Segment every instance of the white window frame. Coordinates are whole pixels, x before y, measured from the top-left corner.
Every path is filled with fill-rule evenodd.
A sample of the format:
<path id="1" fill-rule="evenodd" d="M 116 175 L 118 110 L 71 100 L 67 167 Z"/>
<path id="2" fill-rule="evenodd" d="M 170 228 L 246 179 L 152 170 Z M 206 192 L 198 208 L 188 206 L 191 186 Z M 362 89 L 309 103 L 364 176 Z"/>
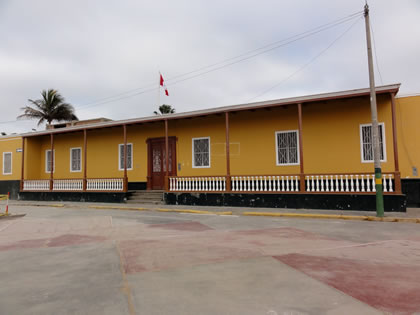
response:
<path id="1" fill-rule="evenodd" d="M 210 137 L 200 137 L 196 138 L 192 138 L 192 168 L 211 168 L 211 142 Z M 197 140 L 204 140 L 202 139 L 207 139 L 208 141 L 209 146 L 208 144 L 209 151 L 208 149 L 209 159 L 209 165 L 207 166 L 197 166 L 195 165 L 194 150 L 194 141 Z"/>
<path id="2" fill-rule="evenodd" d="M 361 162 L 364 163 L 372 163 L 374 162 L 373 158 L 372 160 L 365 160 L 363 156 L 363 145 L 362 128 L 367 126 L 371 126 L 372 128 L 372 124 L 370 123 L 366 124 L 360 124 L 359 129 L 360 146 Z M 383 155 L 383 159 L 379 160 L 382 162 L 387 162 L 386 145 L 385 130 L 385 126 L 384 122 L 381 122 L 377 124 L 381 126 L 382 126 L 382 131 Z M 372 144 L 372 151 L 373 149 L 373 142 Z"/>
<path id="3" fill-rule="evenodd" d="M 48 158 L 48 152 L 52 151 L 50 149 L 46 149 L 48 150 L 45 150 L 45 173 L 49 174 L 52 172 L 48 171 L 48 161 L 47 156 Z M 53 173 L 55 173 L 55 168 L 56 164 L 55 157 L 55 150 L 54 148 L 52 156 L 53 160 Z"/>
<path id="4" fill-rule="evenodd" d="M 80 147 L 76 147 L 74 148 L 70 148 L 70 172 L 82 172 L 82 166 L 83 168 L 82 164 L 83 162 L 82 153 L 82 148 Z M 78 170 L 73 170 L 72 167 L 73 163 L 72 162 L 72 156 L 73 158 L 72 152 L 75 150 L 80 150 L 80 169 Z"/>
<path id="5" fill-rule="evenodd" d="M 120 171 L 124 171 L 124 166 L 123 164 L 121 168 L 120 162 L 121 158 L 121 147 L 124 147 L 124 144 L 119 144 L 118 147 L 118 170 Z M 131 146 L 131 166 L 129 169 L 127 166 L 127 170 L 132 170 L 133 168 L 134 161 L 133 158 L 133 144 L 131 143 L 127 143 L 127 147 L 130 146 Z"/>
<path id="6" fill-rule="evenodd" d="M 297 130 L 285 130 L 283 131 L 276 131 L 275 134 L 275 141 L 276 161 L 276 165 L 279 166 L 293 166 L 300 165 L 300 150 L 299 135 L 299 131 Z M 297 145 L 297 163 L 279 163 L 278 148 L 279 150 L 278 143 L 278 134 L 287 133 L 292 133 L 292 132 L 296 133 Z"/>
<path id="7" fill-rule="evenodd" d="M 3 167 L 2 171 L 3 175 L 12 175 L 13 171 L 13 156 L 12 152 L 3 152 Z M 5 170 L 5 155 L 8 155 L 6 154 L 10 154 L 10 173 L 6 173 Z"/>

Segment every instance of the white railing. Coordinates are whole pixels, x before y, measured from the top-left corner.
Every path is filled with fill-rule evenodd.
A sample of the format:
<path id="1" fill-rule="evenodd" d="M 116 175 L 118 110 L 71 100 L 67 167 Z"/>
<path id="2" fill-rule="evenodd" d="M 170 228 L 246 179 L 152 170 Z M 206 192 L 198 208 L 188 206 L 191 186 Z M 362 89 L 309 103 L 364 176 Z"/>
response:
<path id="1" fill-rule="evenodd" d="M 115 178 L 113 179 L 87 179 L 87 191 L 123 191 L 124 189 L 124 179 L 122 178 Z"/>
<path id="2" fill-rule="evenodd" d="M 50 188 L 50 180 L 24 180 L 23 183 L 23 188 L 24 192 L 25 190 L 30 191 L 28 190 L 39 191 L 48 191 Z"/>
<path id="3" fill-rule="evenodd" d="M 53 191 L 82 191 L 83 189 L 83 179 L 54 179 L 53 182 Z"/>
<path id="4" fill-rule="evenodd" d="M 306 187 L 306 192 L 375 192 L 375 174 L 353 174 L 341 175 L 337 174 L 331 175 L 305 175 Z M 383 174 L 383 192 L 394 192 L 393 174 Z"/>
<path id="5" fill-rule="evenodd" d="M 210 177 L 169 177 L 169 191 L 226 191 L 226 177 L 218 176 L 214 176 Z"/>
<path id="6" fill-rule="evenodd" d="M 248 192 L 252 191 L 261 192 L 298 192 L 300 187 L 299 176 L 293 175 L 287 175 L 283 176 L 231 176 L 232 186 L 232 191 Z"/>

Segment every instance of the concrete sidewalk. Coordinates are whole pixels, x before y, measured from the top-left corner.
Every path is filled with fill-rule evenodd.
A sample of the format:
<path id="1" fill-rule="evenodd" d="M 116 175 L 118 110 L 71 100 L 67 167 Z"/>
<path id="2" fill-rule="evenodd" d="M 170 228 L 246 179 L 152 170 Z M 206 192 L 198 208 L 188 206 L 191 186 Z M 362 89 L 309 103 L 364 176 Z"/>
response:
<path id="1" fill-rule="evenodd" d="M 203 206 L 169 205 L 161 205 L 142 203 L 135 204 L 115 203 L 96 203 L 74 202 L 49 202 L 27 201 L 13 201 L 9 204 L 11 208 L 18 206 L 38 206 L 74 208 L 82 209 L 84 208 L 95 209 L 99 209 L 143 211 L 178 212 L 204 214 L 213 214 L 226 215 L 277 216 L 296 217 L 326 219 L 368 220 L 373 221 L 377 213 L 370 211 L 330 210 L 308 209 L 263 208 L 239 207 L 225 207 Z M 420 208 L 407 208 L 407 212 L 385 212 L 385 220 L 388 222 L 396 221 L 420 223 Z"/>
<path id="2" fill-rule="evenodd" d="M 24 218 L 0 221 L 0 313 L 28 315 L 61 314 L 101 315 L 105 314 L 196 315 L 228 314 L 232 315 L 279 314 L 417 314 L 420 310 L 419 292 L 420 288 L 420 225 L 360 221 L 300 219 L 233 215 L 201 215 L 169 212 L 149 211 L 127 211 L 109 208 L 116 205 L 108 205 L 108 210 L 89 208 L 92 204 L 65 204 L 50 203 L 40 206 L 31 206 L 27 203 L 16 203 L 10 209 L 12 213 L 27 213 Z M 213 208 L 218 211 L 227 209 Z"/>

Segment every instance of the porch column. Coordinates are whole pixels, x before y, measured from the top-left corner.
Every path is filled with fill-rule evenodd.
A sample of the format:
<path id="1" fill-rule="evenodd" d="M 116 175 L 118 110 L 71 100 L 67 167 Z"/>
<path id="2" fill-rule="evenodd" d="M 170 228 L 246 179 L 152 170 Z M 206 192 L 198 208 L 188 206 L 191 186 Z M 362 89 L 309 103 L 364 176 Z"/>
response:
<path id="1" fill-rule="evenodd" d="M 22 150 L 21 167 L 21 176 L 20 187 L 20 191 L 23 191 L 24 185 L 24 163 L 25 145 L 25 137 L 22 137 Z"/>
<path id="2" fill-rule="evenodd" d="M 230 192 L 231 190 L 231 183 L 230 164 L 230 143 L 229 136 L 230 138 L 229 129 L 229 112 L 225 112 L 225 125 L 226 131 L 225 129 L 226 139 L 226 191 Z"/>
<path id="3" fill-rule="evenodd" d="M 124 185 L 123 189 L 126 193 L 128 189 L 128 185 L 127 166 L 127 129 L 125 123 L 123 126 L 124 145 L 124 178 L 123 185 Z"/>
<path id="4" fill-rule="evenodd" d="M 302 131 L 302 103 L 298 103 L 298 125 L 299 133 L 298 131 L 299 137 L 299 147 L 300 167 L 300 191 L 303 192 L 305 191 L 305 183 L 304 164 L 303 150 Z"/>
<path id="5" fill-rule="evenodd" d="M 83 160 L 83 167 L 84 171 L 83 180 L 83 191 L 86 191 L 87 189 L 87 131 L 85 128 L 83 131 L 84 138 L 84 142 L 83 153 L 84 153 Z"/>
<path id="6" fill-rule="evenodd" d="M 153 160 L 151 143 L 150 139 L 148 139 L 146 140 L 147 146 L 147 153 L 148 159 L 147 163 L 148 167 L 147 180 L 147 190 L 152 190 L 152 168 Z"/>
<path id="7" fill-rule="evenodd" d="M 54 136 L 51 132 L 50 136 L 51 154 L 50 175 L 50 191 L 54 190 L 53 189 L 53 182 L 54 164 L 55 164 L 54 157 Z"/>
<path id="8" fill-rule="evenodd" d="M 169 189 L 169 150 L 168 131 L 168 121 L 169 120 L 165 119 L 165 161 L 165 165 L 166 169 L 165 174 L 165 178 L 164 185 L 165 191 L 168 191 Z"/>
<path id="9" fill-rule="evenodd" d="M 394 167 L 395 175 L 394 173 L 395 191 L 396 193 L 400 194 L 402 193 L 401 184 L 401 177 L 399 167 L 398 147 L 397 140 L 397 131 L 396 114 L 395 97 L 395 93 L 391 93 L 391 104 L 392 118 L 393 140 L 394 163 Z"/>

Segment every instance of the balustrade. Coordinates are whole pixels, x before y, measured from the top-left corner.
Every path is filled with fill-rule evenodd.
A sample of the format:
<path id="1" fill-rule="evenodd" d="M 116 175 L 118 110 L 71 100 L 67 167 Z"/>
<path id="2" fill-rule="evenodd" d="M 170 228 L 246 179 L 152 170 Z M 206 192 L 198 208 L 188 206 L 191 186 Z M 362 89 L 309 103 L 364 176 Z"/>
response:
<path id="1" fill-rule="evenodd" d="M 83 179 L 54 179 L 53 182 L 53 191 L 82 191 L 83 189 Z"/>
<path id="2" fill-rule="evenodd" d="M 232 187 L 232 191 L 237 192 L 299 192 L 299 176 L 295 175 L 287 175 L 279 176 L 275 175 L 271 176 L 232 176 L 231 179 Z"/>
<path id="3" fill-rule="evenodd" d="M 50 180 L 24 180 L 23 183 L 23 190 L 26 191 L 46 191 L 50 190 Z"/>
<path id="4" fill-rule="evenodd" d="M 220 176 L 214 176 L 208 177 L 169 177 L 169 191 L 226 191 L 226 177 Z"/>
<path id="5" fill-rule="evenodd" d="M 375 183 L 375 174 L 329 174 L 327 175 L 305 175 L 306 192 L 334 192 L 349 193 L 358 192 L 356 193 L 365 192 L 376 192 Z M 383 184 L 383 193 L 394 192 L 395 187 L 394 184 L 394 174 L 383 174 L 382 182 Z"/>
<path id="6" fill-rule="evenodd" d="M 87 179 L 87 186 L 86 190 L 89 191 L 123 191 L 124 189 L 124 179 L 122 178 L 114 178 L 112 179 Z"/>
<path id="7" fill-rule="evenodd" d="M 305 174 L 301 179 L 301 175 L 237 175 L 231 176 L 231 192 L 264 192 L 271 193 L 276 192 L 291 193 L 373 193 L 376 191 L 375 186 L 375 174 L 363 173 L 357 174 Z M 198 191 L 209 192 L 226 191 L 226 177 L 211 176 L 209 177 L 169 177 L 169 191 Z M 384 193 L 393 193 L 395 190 L 394 173 L 384 173 L 382 180 Z M 301 191 L 301 180 L 303 180 L 305 189 Z"/>

